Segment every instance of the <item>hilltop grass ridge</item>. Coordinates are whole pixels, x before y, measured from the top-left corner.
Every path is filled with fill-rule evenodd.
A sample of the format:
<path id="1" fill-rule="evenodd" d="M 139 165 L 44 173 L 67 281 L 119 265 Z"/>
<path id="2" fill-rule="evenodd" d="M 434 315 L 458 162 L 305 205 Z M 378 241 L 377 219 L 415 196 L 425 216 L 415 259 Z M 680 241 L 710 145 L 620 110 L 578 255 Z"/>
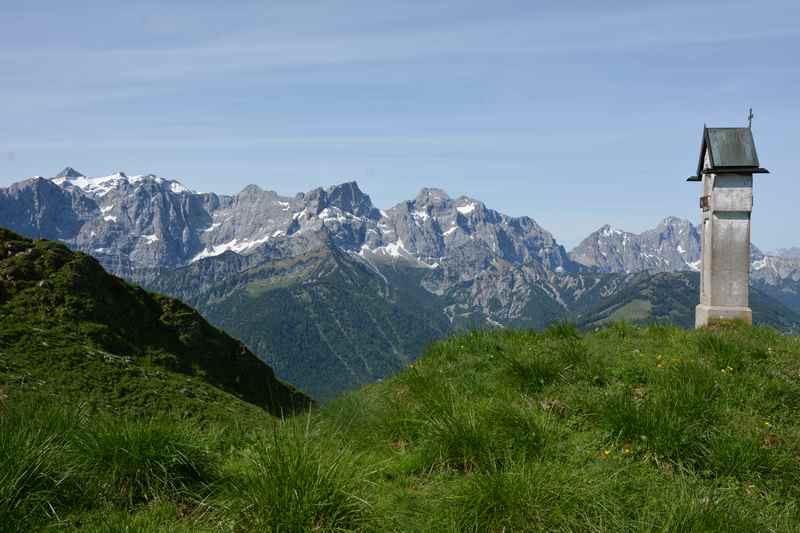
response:
<path id="1" fill-rule="evenodd" d="M 21 390 L 2 401 L 0 521 L 9 531 L 51 527 L 92 531 L 461 531 L 796 531 L 800 526 L 800 339 L 764 327 L 724 324 L 695 332 L 664 325 L 644 326 L 617 323 L 585 334 L 563 323 L 542 331 L 478 331 L 434 343 L 422 358 L 393 378 L 359 389 L 306 414 L 276 422 L 264 419 L 243 426 L 233 419 L 212 421 L 202 427 L 171 414 L 152 413 L 156 420 L 116 415 L 112 433 L 102 412 L 87 417 L 82 405 L 55 407 L 28 400 L 30 391 Z M 108 452 L 137 449 L 125 458 Z"/>
<path id="2" fill-rule="evenodd" d="M 94 258 L 52 241 L 26 239 L 0 227 L 0 385 L 11 392 L 19 390 L 54 395 L 61 401 L 73 399 L 91 403 L 96 408 L 136 414 L 171 409 L 188 416 L 213 417 L 236 411 L 241 415 L 257 406 L 278 415 L 306 408 L 310 399 L 292 387 L 279 381 L 270 368 L 239 342 L 206 322 L 196 311 L 177 300 L 143 290 L 105 272 Z"/>

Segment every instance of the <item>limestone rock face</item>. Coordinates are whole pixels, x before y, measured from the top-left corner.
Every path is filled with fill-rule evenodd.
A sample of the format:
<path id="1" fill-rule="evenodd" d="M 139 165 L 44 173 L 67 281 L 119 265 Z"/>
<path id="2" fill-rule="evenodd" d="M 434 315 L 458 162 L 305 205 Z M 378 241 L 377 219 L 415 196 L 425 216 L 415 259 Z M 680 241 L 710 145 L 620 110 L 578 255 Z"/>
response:
<path id="1" fill-rule="evenodd" d="M 604 272 L 622 272 L 627 273 L 647 270 L 653 272 L 668 272 L 686 270 L 699 270 L 701 244 L 699 231 L 690 221 L 674 217 L 668 217 L 663 220 L 653 229 L 637 234 L 617 229 L 609 225 L 604 226 L 589 236 L 570 252 L 570 257 L 575 261 L 584 265 L 595 267 Z"/>
<path id="2" fill-rule="evenodd" d="M 84 225 L 100 215 L 97 203 L 91 198 L 78 191 L 66 190 L 48 180 L 41 177 L 33 177 L 0 190 L 0 226 L 14 229 L 29 236 L 65 240 L 75 239 Z"/>

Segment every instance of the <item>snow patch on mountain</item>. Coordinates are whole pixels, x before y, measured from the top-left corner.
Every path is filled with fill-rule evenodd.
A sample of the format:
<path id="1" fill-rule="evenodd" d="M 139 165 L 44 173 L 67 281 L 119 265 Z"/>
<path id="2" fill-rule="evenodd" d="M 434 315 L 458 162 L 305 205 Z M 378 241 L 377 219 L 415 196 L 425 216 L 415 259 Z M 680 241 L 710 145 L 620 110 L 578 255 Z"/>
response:
<path id="1" fill-rule="evenodd" d="M 464 206 L 460 206 L 456 208 L 458 212 L 464 215 L 467 215 L 471 213 L 476 209 L 477 205 L 478 204 L 472 203 L 469 204 Z"/>
<path id="2" fill-rule="evenodd" d="M 170 189 L 173 193 L 178 194 L 180 194 L 186 192 L 190 192 L 190 190 L 177 181 L 171 180 L 170 183 Z"/>
<path id="3" fill-rule="evenodd" d="M 204 250 L 193 257 L 190 261 L 192 263 L 202 259 L 220 255 L 228 251 L 232 251 L 236 253 L 241 253 L 269 241 L 272 236 L 268 235 L 257 239 L 247 240 L 239 240 L 237 237 L 230 241 L 220 244 L 207 246 Z"/>

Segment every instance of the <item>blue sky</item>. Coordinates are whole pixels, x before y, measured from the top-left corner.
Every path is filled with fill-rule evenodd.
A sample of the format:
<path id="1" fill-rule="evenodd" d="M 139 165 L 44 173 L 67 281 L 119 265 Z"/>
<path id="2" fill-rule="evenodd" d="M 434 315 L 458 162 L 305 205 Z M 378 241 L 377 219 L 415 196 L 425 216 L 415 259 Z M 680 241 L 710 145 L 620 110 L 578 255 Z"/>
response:
<path id="1" fill-rule="evenodd" d="M 455 196 L 466 194 L 510 215 L 530 215 L 569 247 L 606 222 L 631 231 L 643 231 L 668 214 L 698 219 L 699 186 L 682 181 L 694 171 L 702 125 L 744 125 L 748 106 L 755 108 L 754 132 L 761 161 L 773 174 L 757 177 L 753 240 L 764 249 L 800 244 L 799 224 L 788 221 L 800 197 L 800 135 L 800 2 L 694 2 L 379 1 L 205 2 L 155 2 L 0 2 L 0 187 L 36 174 L 50 176 L 68 164 L 90 175 L 151 172 L 180 180 L 195 190 L 234 193 L 250 183 L 289 194 L 354 178 L 381 208 L 414 196 L 421 186 L 440 186 Z"/>

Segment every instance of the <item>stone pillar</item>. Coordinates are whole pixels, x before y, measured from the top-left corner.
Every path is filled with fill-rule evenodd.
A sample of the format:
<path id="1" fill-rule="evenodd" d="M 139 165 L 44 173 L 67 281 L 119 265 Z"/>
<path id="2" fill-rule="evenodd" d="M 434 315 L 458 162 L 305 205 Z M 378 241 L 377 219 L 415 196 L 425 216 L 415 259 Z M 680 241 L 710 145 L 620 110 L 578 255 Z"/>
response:
<path id="1" fill-rule="evenodd" d="M 696 175 L 688 178 L 689 182 L 703 182 L 703 194 L 700 203 L 702 211 L 701 234 L 702 243 L 700 301 L 696 309 L 696 327 L 704 327 L 714 320 L 727 319 L 737 319 L 752 324 L 752 312 L 749 306 L 750 250 L 750 227 L 753 204 L 753 175 L 769 173 L 765 168 L 760 168 L 751 128 L 704 128 Z"/>
<path id="2" fill-rule="evenodd" d="M 750 222 L 753 203 L 752 188 L 752 174 L 722 174 L 708 173 L 703 176 L 704 193 L 702 223 L 702 238 L 701 287 L 700 303 L 696 309 L 696 327 L 702 327 L 716 319 L 737 319 L 752 324 L 752 312 L 749 306 L 750 240 Z"/>

